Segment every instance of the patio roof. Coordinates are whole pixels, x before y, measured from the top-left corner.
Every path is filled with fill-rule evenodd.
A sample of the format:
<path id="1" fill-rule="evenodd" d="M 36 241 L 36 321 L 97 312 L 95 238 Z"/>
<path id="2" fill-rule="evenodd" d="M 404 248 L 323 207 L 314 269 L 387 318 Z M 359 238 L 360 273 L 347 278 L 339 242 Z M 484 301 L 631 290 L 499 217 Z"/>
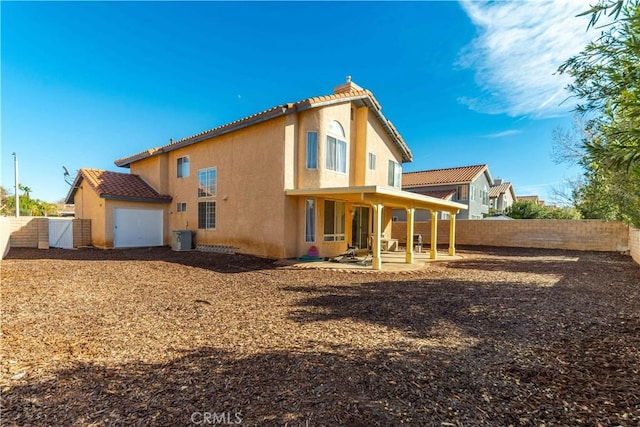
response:
<path id="1" fill-rule="evenodd" d="M 401 190 L 393 187 L 377 186 L 364 186 L 321 188 L 299 189 L 290 189 L 285 191 L 285 194 L 291 196 L 314 196 L 330 198 L 337 198 L 344 200 L 355 202 L 378 203 L 397 208 L 408 208 L 444 211 L 454 214 L 458 213 L 462 209 L 467 209 L 466 205 L 433 197 Z"/>
<path id="2" fill-rule="evenodd" d="M 343 201 L 366 203 L 372 206 L 373 214 L 372 269 L 377 270 L 382 269 L 381 246 L 381 208 L 385 207 L 402 208 L 407 209 L 407 245 L 405 255 L 405 262 L 412 265 L 414 261 L 413 244 L 413 221 L 415 209 L 425 209 L 435 211 L 445 211 L 450 213 L 449 226 L 449 256 L 455 255 L 455 216 L 462 209 L 466 209 L 465 205 L 458 203 L 420 194 L 405 191 L 392 187 L 374 185 L 369 186 L 299 189 L 293 189 L 285 190 L 285 194 L 289 196 L 300 196 L 305 197 L 312 196 L 337 199 Z M 437 259 L 437 227 L 438 221 L 431 221 L 431 236 L 430 259 Z"/>

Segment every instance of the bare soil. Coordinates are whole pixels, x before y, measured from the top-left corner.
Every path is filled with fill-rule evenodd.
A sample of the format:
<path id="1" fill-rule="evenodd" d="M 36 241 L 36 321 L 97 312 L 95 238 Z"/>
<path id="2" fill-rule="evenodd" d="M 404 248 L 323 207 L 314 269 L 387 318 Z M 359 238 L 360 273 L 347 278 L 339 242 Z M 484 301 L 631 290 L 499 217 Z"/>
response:
<path id="1" fill-rule="evenodd" d="M 362 274 L 278 267 L 270 260 L 240 255 L 172 251 L 167 248 L 108 251 L 84 249 L 74 251 L 13 249 L 2 263 L 2 337 L 0 383 L 2 390 L 2 425 L 106 426 L 111 425 L 202 425 L 221 424 L 310 426 L 337 425 L 361 426 L 422 425 L 446 426 L 541 425 L 640 425 L 640 267 L 627 256 L 613 253 L 477 248 L 460 250 L 463 260 L 429 264 L 425 270 L 415 274 Z"/>

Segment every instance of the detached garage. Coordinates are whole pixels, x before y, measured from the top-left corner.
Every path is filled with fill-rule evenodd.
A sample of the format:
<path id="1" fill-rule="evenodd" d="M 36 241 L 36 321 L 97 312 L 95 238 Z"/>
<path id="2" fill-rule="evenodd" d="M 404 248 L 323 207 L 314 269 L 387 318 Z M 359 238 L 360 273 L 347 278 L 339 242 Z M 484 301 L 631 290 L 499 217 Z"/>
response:
<path id="1" fill-rule="evenodd" d="M 81 169 L 78 174 L 66 199 L 66 203 L 74 203 L 76 218 L 91 219 L 92 231 L 92 245 L 99 248 L 120 248 L 162 246 L 170 243 L 170 234 L 167 229 L 167 217 L 171 196 L 160 194 L 137 175 L 93 169 Z"/>

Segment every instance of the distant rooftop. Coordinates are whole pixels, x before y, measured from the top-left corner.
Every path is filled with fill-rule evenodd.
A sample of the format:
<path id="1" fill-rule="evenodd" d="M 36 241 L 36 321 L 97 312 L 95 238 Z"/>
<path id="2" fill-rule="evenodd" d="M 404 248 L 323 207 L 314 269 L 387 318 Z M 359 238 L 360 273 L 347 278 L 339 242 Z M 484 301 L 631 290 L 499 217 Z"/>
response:
<path id="1" fill-rule="evenodd" d="M 486 164 L 477 165 L 420 171 L 403 173 L 402 180 L 402 184 L 403 188 L 419 187 L 424 186 L 446 184 L 455 184 L 470 183 L 488 168 Z"/>

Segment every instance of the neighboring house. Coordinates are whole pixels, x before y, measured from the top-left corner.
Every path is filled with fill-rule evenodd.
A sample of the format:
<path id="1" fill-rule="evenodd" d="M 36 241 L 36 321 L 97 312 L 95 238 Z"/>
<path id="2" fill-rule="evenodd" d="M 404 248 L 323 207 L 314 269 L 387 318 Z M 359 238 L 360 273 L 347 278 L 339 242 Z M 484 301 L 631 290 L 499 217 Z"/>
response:
<path id="1" fill-rule="evenodd" d="M 489 212 L 489 190 L 494 183 L 487 165 L 477 165 L 420 171 L 404 173 L 402 177 L 403 182 L 402 189 L 408 191 L 423 194 L 440 195 L 442 198 L 466 205 L 467 210 L 462 211 L 457 215 L 457 219 L 482 219 L 484 215 Z M 415 221 L 430 221 L 430 213 L 425 211 L 418 211 L 416 215 Z M 401 212 L 394 213 L 398 221 L 405 221 L 405 215 Z M 448 213 L 444 211 L 439 214 L 439 219 L 446 219 Z"/>
<path id="2" fill-rule="evenodd" d="M 490 207 L 501 213 L 519 199 L 516 196 L 511 182 L 506 182 L 501 179 L 495 179 L 494 184 L 490 189 L 489 193 L 490 203 Z"/>
<path id="3" fill-rule="evenodd" d="M 281 105 L 219 127 L 117 160 L 115 165 L 129 169 L 132 182 L 123 183 L 122 194 L 110 197 L 89 182 L 90 170 L 82 170 L 67 198 L 68 203 L 75 202 L 77 216 L 98 222 L 95 228 L 104 229 L 104 240 L 96 234 L 96 246 L 116 248 L 125 237 L 119 235 L 123 227 L 129 229 L 142 221 L 153 221 L 160 233 L 163 244 L 169 244 L 172 230 L 193 230 L 198 245 L 225 245 L 235 247 L 239 252 L 278 258 L 296 257 L 307 253 L 314 245 L 322 257 L 335 256 L 351 245 L 366 249 L 371 241 L 374 269 L 381 267 L 380 247 L 383 236 L 390 238 L 392 209 L 402 209 L 412 218 L 416 208 L 457 214 L 465 205 L 401 190 L 402 164 L 411 160 L 412 154 L 397 130 L 382 114 L 380 105 L 371 92 L 356 85 L 348 78 L 346 83 L 335 88 L 333 94 Z M 146 184 L 145 195 L 129 194 L 129 186 L 139 181 Z M 412 247 L 408 244 L 406 262 L 413 261 Z M 408 243 L 412 240 L 411 227 L 407 227 Z M 150 230 L 156 235 L 149 239 L 157 242 L 159 232 Z M 454 251 L 452 226 L 450 252 Z"/>

